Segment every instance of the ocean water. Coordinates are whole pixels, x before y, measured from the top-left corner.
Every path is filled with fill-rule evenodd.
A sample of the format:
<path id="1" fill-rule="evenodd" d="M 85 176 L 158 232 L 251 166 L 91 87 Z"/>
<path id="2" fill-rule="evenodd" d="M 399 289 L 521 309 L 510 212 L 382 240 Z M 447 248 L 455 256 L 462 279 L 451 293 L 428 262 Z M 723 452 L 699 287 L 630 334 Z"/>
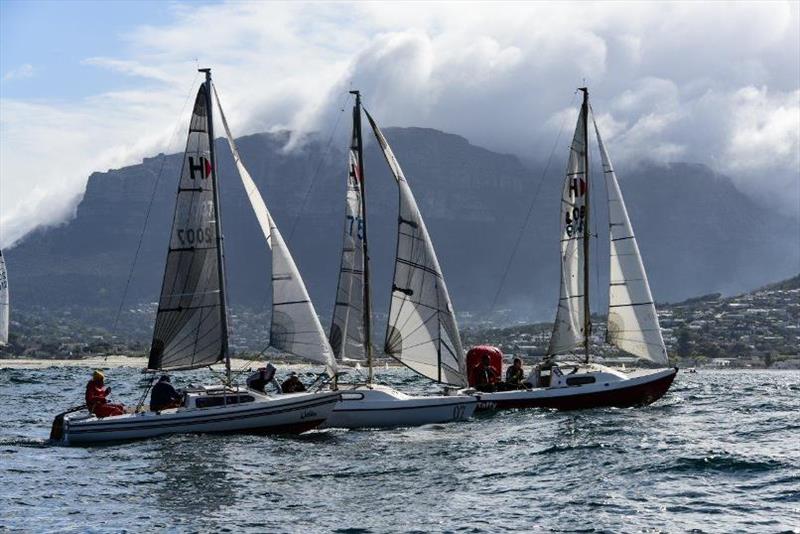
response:
<path id="1" fill-rule="evenodd" d="M 800 371 L 702 371 L 679 374 L 670 392 L 654 406 L 636 409 L 604 409 L 567 413 L 543 410 L 508 411 L 462 423 L 386 430 L 321 430 L 297 437 L 263 437 L 243 435 L 184 435 L 92 448 L 68 448 L 48 444 L 52 415 L 80 401 L 90 369 L 76 368 L 0 369 L 0 531 L 106 532 L 448 532 L 552 531 L 561 532 L 800 532 Z M 116 399 L 136 403 L 138 370 L 120 367 L 107 373 Z M 431 386 L 404 369 L 390 369 L 377 375 L 408 391 L 432 391 Z M 178 386 L 203 375 L 199 371 L 174 377 Z"/>

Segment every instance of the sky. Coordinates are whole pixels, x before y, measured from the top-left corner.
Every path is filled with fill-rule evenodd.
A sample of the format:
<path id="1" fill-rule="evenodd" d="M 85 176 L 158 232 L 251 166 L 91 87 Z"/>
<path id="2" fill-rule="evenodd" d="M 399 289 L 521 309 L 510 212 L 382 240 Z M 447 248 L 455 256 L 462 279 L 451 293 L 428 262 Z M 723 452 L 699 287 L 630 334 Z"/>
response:
<path id="1" fill-rule="evenodd" d="M 532 161 L 546 159 L 560 129 L 574 121 L 577 111 L 576 86 L 589 85 L 593 109 L 617 170 L 644 160 L 701 162 L 731 177 L 738 188 L 770 208 L 800 218 L 800 3 L 796 2 L 427 3 L 173 2 L 93 2 L 0 0 L 0 247 L 9 247 L 38 226 L 62 223 L 73 215 L 90 174 L 141 162 L 143 157 L 180 150 L 184 141 L 189 99 L 201 81 L 197 66 L 211 67 L 234 135 L 290 129 L 294 134 L 286 150 L 293 150 L 310 132 L 330 132 L 351 88 L 361 89 L 367 108 L 383 126 L 424 126 L 462 135 L 474 144 Z"/>

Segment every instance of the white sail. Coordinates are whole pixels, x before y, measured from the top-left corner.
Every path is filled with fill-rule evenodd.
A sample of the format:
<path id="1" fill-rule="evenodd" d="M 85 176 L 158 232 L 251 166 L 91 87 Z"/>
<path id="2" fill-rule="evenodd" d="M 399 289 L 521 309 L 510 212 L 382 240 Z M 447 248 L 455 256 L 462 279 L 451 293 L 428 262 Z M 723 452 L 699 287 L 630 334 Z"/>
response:
<path id="1" fill-rule="evenodd" d="M 216 173 L 210 154 L 210 96 L 208 82 L 200 86 L 193 109 L 178 190 L 167 258 L 148 365 L 149 369 L 175 370 L 202 367 L 224 359 L 228 349 L 225 327 L 221 266 L 218 257 L 219 246 L 217 212 L 215 201 Z"/>
<path id="2" fill-rule="evenodd" d="M 572 142 L 561 199 L 561 230 L 560 235 L 561 265 L 560 298 L 555 323 L 548 350 L 548 354 L 552 355 L 570 352 L 584 342 L 584 265 L 583 250 L 586 189 L 585 155 L 587 141 L 584 137 L 585 126 L 583 112 L 579 116 Z"/>
<path id="3" fill-rule="evenodd" d="M 600 151 L 608 198 L 609 225 L 610 231 L 610 278 L 607 341 L 622 350 L 638 357 L 661 364 L 668 364 L 668 359 L 649 285 L 639 250 L 617 179 L 597 126 L 596 121 L 593 120 Z"/>
<path id="4" fill-rule="evenodd" d="M 336 298 L 329 340 L 337 360 L 352 359 L 365 359 L 365 333 L 363 304 L 364 294 L 364 273 L 363 222 L 360 187 L 361 174 L 357 155 L 358 141 L 354 124 L 352 144 L 349 154 L 345 217 L 342 252 Z M 360 113 L 360 109 L 356 108 L 353 113 Z"/>
<path id="5" fill-rule="evenodd" d="M 462 386 L 466 385 L 466 374 L 462 345 L 448 291 L 429 235 L 413 195 L 398 163 L 384 136 L 368 112 L 367 117 L 399 187 L 400 206 L 398 224 L 398 236 L 389 320 L 385 341 L 385 352 L 420 374 L 442 383 Z"/>
<path id="6" fill-rule="evenodd" d="M 9 324 L 9 292 L 7 272 L 5 260 L 0 250 L 0 346 L 8 344 Z"/>
<path id="7" fill-rule="evenodd" d="M 324 364 L 330 374 L 336 373 L 337 366 L 332 351 L 298 269 L 255 183 L 243 163 L 230 130 L 215 88 L 215 95 L 221 119 L 235 163 L 250 202 L 272 253 L 272 304 L 270 346 L 282 350 L 308 360 Z"/>

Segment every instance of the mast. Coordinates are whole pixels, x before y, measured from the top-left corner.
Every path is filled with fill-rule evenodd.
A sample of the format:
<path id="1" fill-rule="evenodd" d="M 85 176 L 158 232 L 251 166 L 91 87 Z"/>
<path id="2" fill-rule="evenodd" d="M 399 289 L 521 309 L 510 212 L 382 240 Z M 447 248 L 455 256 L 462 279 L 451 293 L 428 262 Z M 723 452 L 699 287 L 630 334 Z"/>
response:
<path id="1" fill-rule="evenodd" d="M 361 101 L 360 90 L 349 91 L 356 97 L 353 115 L 353 121 L 357 146 L 359 173 L 359 179 L 362 225 L 363 275 L 364 284 L 363 293 L 363 301 L 364 347 L 368 368 L 368 384 L 372 384 L 373 378 L 372 346 L 371 339 L 371 313 L 369 257 L 368 250 L 367 227 L 366 199 L 363 154 L 363 145 L 361 123 Z"/>
<path id="2" fill-rule="evenodd" d="M 590 210 L 589 149 L 588 122 L 588 87 L 583 87 L 578 89 L 583 92 L 583 101 L 581 112 L 583 120 L 584 154 L 584 172 L 585 186 L 583 232 L 583 292 L 584 314 L 584 341 L 585 363 L 589 363 L 589 338 L 591 327 L 589 289 L 590 269 L 589 265 L 590 243 L 590 227 L 589 222 Z"/>
<path id="3" fill-rule="evenodd" d="M 228 341 L 227 306 L 225 291 L 223 240 L 221 221 L 221 213 L 219 191 L 219 185 L 217 179 L 217 167 L 215 155 L 213 121 L 213 111 L 211 68 L 201 68 L 199 72 L 205 73 L 206 81 L 206 94 L 207 124 L 209 140 L 209 151 L 212 169 L 211 177 L 213 186 L 213 198 L 214 220 L 216 237 L 218 270 L 220 298 L 222 347 L 226 370 L 226 377 L 227 385 L 231 385 L 231 365 Z"/>

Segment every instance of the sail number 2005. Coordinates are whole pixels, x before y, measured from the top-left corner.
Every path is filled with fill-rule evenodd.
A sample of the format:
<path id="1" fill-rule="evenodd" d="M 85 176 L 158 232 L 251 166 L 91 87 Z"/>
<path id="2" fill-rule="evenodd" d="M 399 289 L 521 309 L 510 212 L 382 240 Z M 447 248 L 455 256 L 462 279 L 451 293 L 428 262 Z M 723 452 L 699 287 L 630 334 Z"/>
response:
<path id="1" fill-rule="evenodd" d="M 213 232 L 211 227 L 187 228 L 189 229 L 179 228 L 176 230 L 178 239 L 182 246 L 189 246 L 197 244 L 209 243 L 213 243 Z"/>

